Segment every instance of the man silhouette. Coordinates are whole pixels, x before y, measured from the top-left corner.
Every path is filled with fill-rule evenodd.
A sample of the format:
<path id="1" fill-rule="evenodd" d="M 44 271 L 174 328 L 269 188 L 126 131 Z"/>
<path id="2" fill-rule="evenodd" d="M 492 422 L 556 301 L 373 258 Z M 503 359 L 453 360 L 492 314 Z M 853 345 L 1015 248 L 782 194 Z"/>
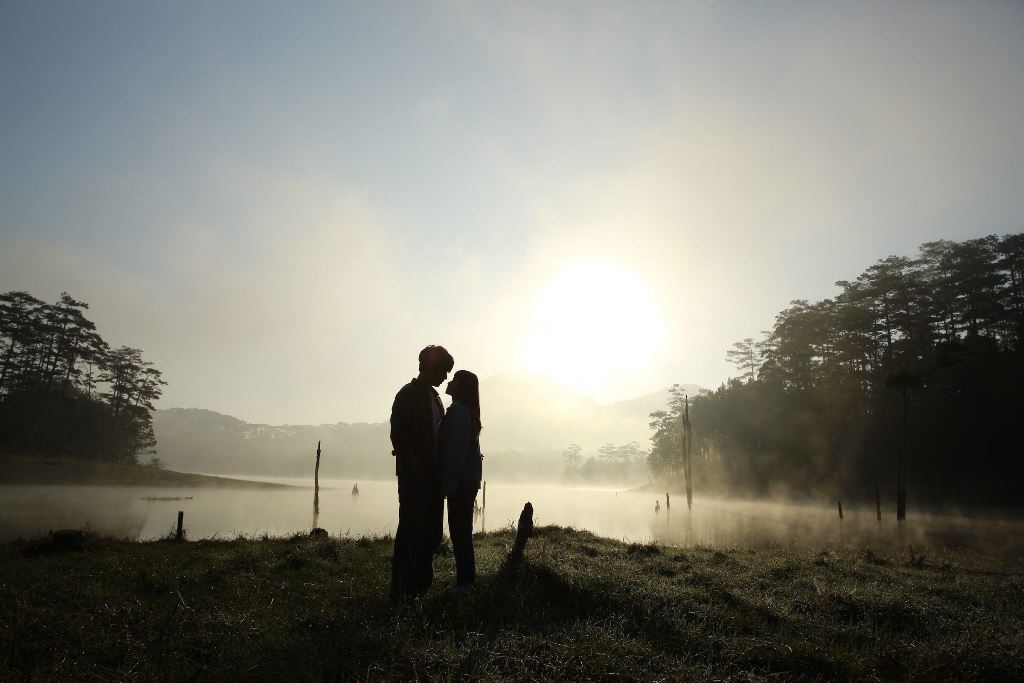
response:
<path id="1" fill-rule="evenodd" d="M 454 366 L 453 358 L 444 347 L 430 345 L 419 353 L 419 375 L 399 390 L 392 405 L 390 436 L 396 461 L 399 502 L 399 519 L 392 560 L 391 598 L 398 601 L 424 594 L 433 581 L 433 555 L 441 541 L 443 524 L 443 498 L 437 484 L 437 457 L 439 428 L 445 409 L 435 388 L 442 383 Z"/>

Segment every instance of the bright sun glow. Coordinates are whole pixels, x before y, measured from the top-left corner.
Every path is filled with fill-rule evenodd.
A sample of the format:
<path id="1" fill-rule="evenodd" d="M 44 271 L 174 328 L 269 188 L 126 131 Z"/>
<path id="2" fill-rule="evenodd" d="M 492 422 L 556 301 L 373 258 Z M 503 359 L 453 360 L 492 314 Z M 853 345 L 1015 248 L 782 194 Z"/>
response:
<path id="1" fill-rule="evenodd" d="M 648 285 L 634 272 L 618 263 L 607 261 L 581 261 L 567 265 L 541 290 L 522 349 L 522 363 L 527 370 L 548 375 L 572 390 L 602 400 L 608 399 L 619 384 L 632 384 L 630 376 L 648 369 L 665 338 L 665 322 Z"/>

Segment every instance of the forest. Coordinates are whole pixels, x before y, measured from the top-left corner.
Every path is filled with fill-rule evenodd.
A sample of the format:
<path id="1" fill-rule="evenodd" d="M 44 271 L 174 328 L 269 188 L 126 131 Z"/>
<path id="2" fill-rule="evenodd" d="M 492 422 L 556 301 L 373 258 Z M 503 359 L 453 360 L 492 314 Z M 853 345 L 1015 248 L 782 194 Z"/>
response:
<path id="1" fill-rule="evenodd" d="M 713 392 L 687 397 L 677 388 L 667 409 L 651 414 L 652 450 L 647 461 L 654 476 L 670 480 L 683 477 L 680 414 L 689 401 L 694 443 L 692 462 L 694 489 L 744 495 L 830 496 L 853 501 L 874 501 L 877 485 L 884 501 L 893 499 L 902 474 L 912 504 L 1006 508 L 1018 506 L 1024 473 L 1020 420 L 1024 399 L 1024 233 L 954 242 L 943 240 L 922 244 L 916 257 L 890 256 L 870 266 L 853 281 L 837 281 L 838 295 L 819 301 L 795 300 L 775 317 L 773 328 L 735 343 L 727 353 L 739 374 Z"/>
<path id="2" fill-rule="evenodd" d="M 560 454 L 564 466 L 563 480 L 572 483 L 620 483 L 643 480 L 646 470 L 647 452 L 643 450 L 638 442 L 632 441 L 624 444 L 605 443 L 597 449 L 596 455 L 586 457 L 583 449 L 578 443 L 573 443 Z"/>
<path id="3" fill-rule="evenodd" d="M 57 455 L 120 463 L 137 463 L 141 455 L 154 453 L 156 443 L 152 426 L 153 403 L 160 395 L 164 382 L 158 369 L 143 359 L 142 350 L 125 346 L 112 348 L 96 330 L 95 324 L 84 315 L 89 305 L 63 292 L 55 303 L 46 303 L 21 290 L 0 294 L 0 434 L 0 453 Z"/>

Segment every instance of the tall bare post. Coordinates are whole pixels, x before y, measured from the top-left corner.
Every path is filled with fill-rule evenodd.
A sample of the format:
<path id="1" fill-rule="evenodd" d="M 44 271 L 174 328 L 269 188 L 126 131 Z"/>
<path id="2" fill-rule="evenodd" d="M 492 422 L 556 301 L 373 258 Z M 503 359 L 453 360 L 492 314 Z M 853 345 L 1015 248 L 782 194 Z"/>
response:
<path id="1" fill-rule="evenodd" d="M 482 496 L 482 510 L 485 511 L 486 507 L 486 481 L 483 481 Z"/>
<path id="2" fill-rule="evenodd" d="M 877 521 L 881 523 L 881 512 L 880 493 L 880 489 L 878 484 L 876 483 L 875 487 L 876 497 L 876 513 Z"/>
<path id="3" fill-rule="evenodd" d="M 684 397 L 684 411 L 682 417 L 683 430 L 682 434 L 685 484 L 687 500 L 688 510 L 692 510 L 692 427 L 689 416 L 689 404 L 688 397 Z"/>
<path id="4" fill-rule="evenodd" d="M 839 521 L 843 521 L 844 517 L 843 514 L 843 510 L 842 506 L 841 501 L 837 501 L 838 509 Z"/>
<path id="5" fill-rule="evenodd" d="M 907 424 L 908 402 L 908 391 L 904 388 L 903 395 L 902 438 L 902 443 L 899 452 L 898 460 L 897 483 L 897 518 L 898 522 L 904 521 L 906 517 L 906 471 L 907 449 Z"/>
<path id="6" fill-rule="evenodd" d="M 910 371 L 904 371 L 890 375 L 887 381 L 888 387 L 898 390 L 902 397 L 902 427 L 901 444 L 897 456 L 897 522 L 903 522 L 906 517 L 906 489 L 908 446 L 908 424 L 909 398 L 911 391 L 921 387 L 921 377 Z"/>
<path id="7" fill-rule="evenodd" d="M 685 415 L 681 410 L 680 415 L 680 450 L 684 480 L 687 478 L 687 467 L 686 432 Z"/>
<path id="8" fill-rule="evenodd" d="M 183 511 L 178 511 L 177 517 L 176 536 L 176 541 L 181 542 L 183 539 Z"/>
<path id="9" fill-rule="evenodd" d="M 321 452 L 321 443 L 318 439 L 318 444 L 316 452 L 315 477 L 314 481 L 315 485 L 314 494 L 314 515 L 319 515 L 319 493 L 318 476 Z"/>

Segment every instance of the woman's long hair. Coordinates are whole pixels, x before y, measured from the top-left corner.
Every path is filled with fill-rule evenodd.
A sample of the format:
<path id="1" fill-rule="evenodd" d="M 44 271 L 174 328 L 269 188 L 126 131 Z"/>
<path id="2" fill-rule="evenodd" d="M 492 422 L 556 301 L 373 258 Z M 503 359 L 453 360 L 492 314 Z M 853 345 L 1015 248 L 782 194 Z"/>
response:
<path id="1" fill-rule="evenodd" d="M 475 418 L 478 434 L 482 429 L 479 392 L 479 384 L 478 377 L 472 372 L 465 370 L 459 370 L 454 374 L 453 379 L 457 381 L 457 393 L 453 398 L 457 399 L 469 406 Z"/>

